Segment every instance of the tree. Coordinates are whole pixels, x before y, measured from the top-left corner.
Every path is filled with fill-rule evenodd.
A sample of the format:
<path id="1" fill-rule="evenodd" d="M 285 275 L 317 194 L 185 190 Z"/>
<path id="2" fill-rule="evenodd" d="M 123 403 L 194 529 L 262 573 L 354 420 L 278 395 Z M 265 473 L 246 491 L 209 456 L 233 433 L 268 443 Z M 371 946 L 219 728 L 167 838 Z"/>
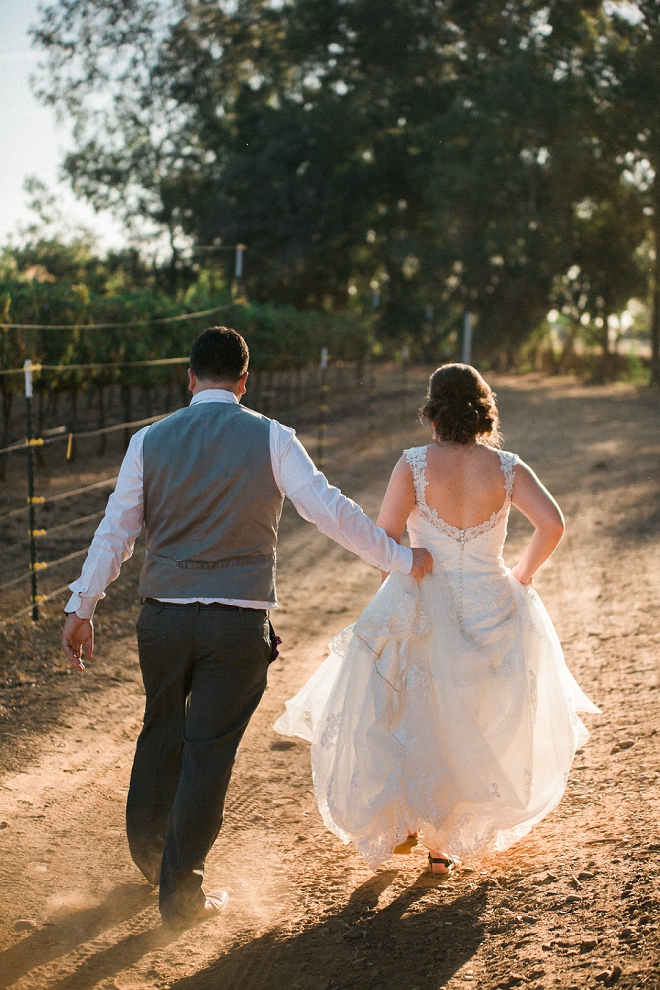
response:
<path id="1" fill-rule="evenodd" d="M 600 344 L 603 357 L 600 375 L 606 380 L 615 377 L 616 369 L 610 347 L 609 320 L 623 310 L 631 298 L 644 291 L 645 279 L 637 250 L 644 237 L 644 226 L 641 208 L 635 196 L 620 182 L 617 174 L 603 162 L 604 186 L 598 199 L 587 199 L 576 205 L 572 233 L 571 256 L 574 263 L 558 281 L 551 299 L 588 341 Z M 569 339 L 572 347 L 574 332 Z"/>
<path id="2" fill-rule="evenodd" d="M 638 0 L 634 5 L 613 5 L 613 14 L 606 24 L 592 69 L 596 102 L 602 118 L 602 128 L 610 156 L 619 167 L 621 178 L 637 195 L 648 225 L 648 231 L 653 248 L 649 273 L 649 293 L 651 300 L 652 381 L 660 385 L 660 81 L 658 70 L 660 63 L 660 6 L 653 0 Z"/>
<path id="3" fill-rule="evenodd" d="M 459 299 L 479 316 L 478 336 L 487 336 L 488 344 L 508 352 L 508 361 L 545 314 L 554 277 L 571 265 L 571 235 L 573 207 L 591 188 L 595 149 L 589 139 L 593 113 L 576 54 L 589 45 L 589 5 L 545 4 L 541 5 L 464 5 L 460 24 L 462 58 L 458 60 L 455 98 L 449 111 L 437 120 L 437 145 L 434 173 L 437 232 L 446 265 L 452 261 L 452 272 L 446 282 L 446 297 Z"/>

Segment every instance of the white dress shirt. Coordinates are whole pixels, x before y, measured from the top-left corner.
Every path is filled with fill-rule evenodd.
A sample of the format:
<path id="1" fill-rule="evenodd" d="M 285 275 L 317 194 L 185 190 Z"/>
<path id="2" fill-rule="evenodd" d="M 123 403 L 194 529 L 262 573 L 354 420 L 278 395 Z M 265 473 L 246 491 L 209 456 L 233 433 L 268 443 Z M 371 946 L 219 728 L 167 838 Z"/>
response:
<path id="1" fill-rule="evenodd" d="M 288 496 L 299 514 L 306 520 L 314 523 L 320 531 L 380 570 L 409 573 L 413 564 L 412 550 L 398 544 L 370 520 L 358 505 L 345 496 L 318 471 L 292 429 L 271 419 L 269 436 L 271 463 L 275 482 L 283 495 Z M 75 611 L 81 618 L 91 618 L 98 600 L 105 597 L 105 588 L 118 577 L 122 563 L 131 556 L 143 524 L 143 442 L 148 426 L 133 435 L 121 466 L 115 490 L 109 499 L 104 518 L 97 528 L 79 578 L 70 585 L 72 595 L 65 608 L 66 613 Z M 277 609 L 277 601 L 263 602 L 216 598 L 161 599 L 165 601 L 186 604 L 193 602 L 226 604 L 258 609 Z M 192 396 L 191 405 L 203 402 L 239 402 L 234 393 L 223 389 L 206 389 Z"/>

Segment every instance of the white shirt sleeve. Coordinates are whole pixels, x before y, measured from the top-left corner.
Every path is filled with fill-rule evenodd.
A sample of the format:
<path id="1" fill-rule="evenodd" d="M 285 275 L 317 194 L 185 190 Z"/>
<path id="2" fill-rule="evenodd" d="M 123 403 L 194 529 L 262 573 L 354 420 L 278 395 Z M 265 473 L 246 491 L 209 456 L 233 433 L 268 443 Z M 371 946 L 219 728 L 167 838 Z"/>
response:
<path id="1" fill-rule="evenodd" d="M 132 556 L 135 542 L 141 531 L 143 523 L 143 442 L 147 426 L 132 437 L 121 466 L 115 490 L 109 499 L 104 517 L 97 528 L 79 578 L 70 585 L 72 595 L 65 607 L 66 612 L 75 612 L 82 618 L 91 618 L 98 600 L 105 598 L 105 588 L 119 576 L 121 565 Z"/>
<path id="2" fill-rule="evenodd" d="M 293 430 L 273 420 L 270 427 L 271 462 L 275 479 L 280 491 L 290 499 L 299 514 L 306 520 L 314 523 L 320 531 L 345 548 L 361 557 L 364 561 L 384 571 L 396 571 L 406 574 L 410 572 L 413 562 L 412 550 L 398 544 L 371 520 L 358 505 L 329 483 L 325 476 L 317 469 Z"/>

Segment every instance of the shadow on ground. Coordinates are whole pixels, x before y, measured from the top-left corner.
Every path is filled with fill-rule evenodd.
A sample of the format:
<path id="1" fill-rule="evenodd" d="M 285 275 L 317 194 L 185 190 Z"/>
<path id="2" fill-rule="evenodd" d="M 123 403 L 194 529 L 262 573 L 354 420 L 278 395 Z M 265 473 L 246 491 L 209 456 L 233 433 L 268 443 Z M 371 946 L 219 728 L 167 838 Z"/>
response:
<path id="1" fill-rule="evenodd" d="M 106 980 L 137 964 L 147 954 L 157 949 L 165 948 L 180 936 L 157 923 L 155 927 L 151 927 L 141 932 L 129 934 L 112 945 L 101 950 L 87 960 L 74 972 L 57 982 L 50 985 L 49 990 L 90 990 Z"/>
<path id="2" fill-rule="evenodd" d="M 450 901 L 450 888 L 430 878 L 426 872 L 384 909 L 376 911 L 379 896 L 396 876 L 396 871 L 388 871 L 377 875 L 356 889 L 346 906 L 339 914 L 326 917 L 321 923 L 289 937 L 279 928 L 227 952 L 206 969 L 175 983 L 171 990 L 215 990 L 219 987 L 230 987 L 234 990 L 260 990 L 266 985 L 274 990 L 293 987 L 303 990 L 328 990 L 347 987 L 382 988 L 384 983 L 401 990 L 437 990 L 474 955 L 482 941 L 484 927 L 480 918 L 486 904 L 486 886 L 481 886 Z M 428 894 L 435 895 L 429 904 Z"/>
<path id="3" fill-rule="evenodd" d="M 101 904 L 62 915 L 46 927 L 38 929 L 0 954 L 0 988 L 8 987 L 32 970 L 67 954 L 117 925 L 127 921 L 153 904 L 155 896 L 152 888 L 145 883 L 130 883 L 118 886 L 109 893 Z M 91 987 L 99 977 L 98 966 L 87 961 L 84 966 L 88 976 L 81 981 L 73 978 L 64 980 L 61 987 Z M 119 970 L 128 965 L 125 952 Z M 110 952 L 119 948 L 116 944 Z M 96 975 L 92 983 L 92 972 Z"/>

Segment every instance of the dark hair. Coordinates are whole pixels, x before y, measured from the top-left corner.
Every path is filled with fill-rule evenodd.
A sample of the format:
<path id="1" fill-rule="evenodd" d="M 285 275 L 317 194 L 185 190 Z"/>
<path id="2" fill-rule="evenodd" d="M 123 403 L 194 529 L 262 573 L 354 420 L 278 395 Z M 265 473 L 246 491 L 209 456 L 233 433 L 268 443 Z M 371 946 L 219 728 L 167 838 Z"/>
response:
<path id="1" fill-rule="evenodd" d="M 430 377 L 426 403 L 420 410 L 420 415 L 431 422 L 438 439 L 463 444 L 473 442 L 480 438 L 490 446 L 499 446 L 501 439 L 499 432 L 499 419 L 494 393 L 476 369 L 466 364 L 452 363 L 438 368 Z"/>
<path id="2" fill-rule="evenodd" d="M 222 327 L 212 327 L 203 331 L 193 343 L 190 354 L 190 367 L 196 378 L 202 381 L 225 382 L 236 382 L 247 371 L 249 360 L 249 350 L 243 337 L 233 329 Z"/>

